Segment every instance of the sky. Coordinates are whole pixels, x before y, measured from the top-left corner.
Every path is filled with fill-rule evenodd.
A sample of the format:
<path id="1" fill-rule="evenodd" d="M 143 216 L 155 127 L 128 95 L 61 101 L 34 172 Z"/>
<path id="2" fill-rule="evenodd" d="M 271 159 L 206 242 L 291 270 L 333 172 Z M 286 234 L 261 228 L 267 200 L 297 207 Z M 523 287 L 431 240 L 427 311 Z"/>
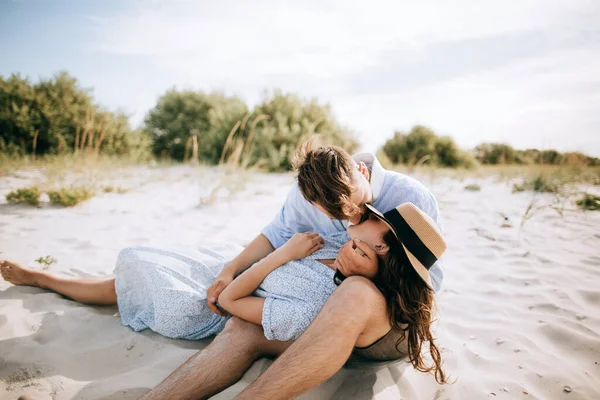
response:
<path id="1" fill-rule="evenodd" d="M 408 131 L 415 124 L 426 125 L 442 135 L 451 135 L 462 148 L 471 148 L 482 142 L 505 142 L 517 147 L 577 151 L 600 157 L 600 2 L 595 0 L 547 1 L 543 0 L 497 1 L 466 0 L 414 1 L 327 1 L 184 1 L 0 0 L 0 76 L 17 72 L 35 81 L 64 69 L 77 78 L 83 87 L 92 89 L 96 102 L 112 110 L 121 109 L 130 115 L 133 126 L 140 125 L 161 94 L 171 87 L 209 91 L 216 90 L 243 98 L 251 107 L 263 98 L 265 90 L 279 89 L 330 104 L 338 122 L 356 132 L 364 150 L 375 151 L 397 130 Z"/>

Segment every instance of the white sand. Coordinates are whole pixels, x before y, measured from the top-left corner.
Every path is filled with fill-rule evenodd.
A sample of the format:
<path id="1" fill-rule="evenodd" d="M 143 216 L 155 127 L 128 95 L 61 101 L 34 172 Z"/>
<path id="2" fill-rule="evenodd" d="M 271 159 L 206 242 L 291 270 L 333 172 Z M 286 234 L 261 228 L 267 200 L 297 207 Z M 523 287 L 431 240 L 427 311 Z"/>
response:
<path id="1" fill-rule="evenodd" d="M 511 194 L 510 185 L 489 179 L 476 181 L 483 187 L 481 192 L 464 191 L 465 182 L 445 179 L 426 183 L 439 198 L 449 247 L 443 293 L 439 294 L 440 316 L 437 331 L 447 370 L 457 383 L 439 387 L 431 376 L 418 372 L 405 363 L 373 371 L 344 370 L 319 387 L 303 395 L 303 399 L 343 398 L 474 399 L 491 398 L 600 399 L 600 212 L 569 211 L 562 217 L 552 210 L 540 211 L 519 231 L 520 220 L 533 194 Z M 179 167 L 166 169 L 139 168 L 115 173 L 110 182 L 131 189 L 127 194 L 102 194 L 70 210 L 45 205 L 40 209 L 5 204 L 4 195 L 12 188 L 21 187 L 40 178 L 35 172 L 0 178 L 0 257 L 34 266 L 33 259 L 50 254 L 60 261 L 50 269 L 65 276 L 101 276 L 111 273 L 119 248 L 139 244 L 246 244 L 274 217 L 292 181 L 292 176 L 258 174 L 225 178 L 217 170 Z M 192 342 L 169 340 L 151 332 L 135 333 L 121 325 L 114 308 L 82 306 L 53 293 L 30 287 L 14 287 L 2 281 L 0 285 L 0 399 L 14 399 L 26 393 L 36 399 L 135 399 L 148 391 L 208 341 Z M 269 366 L 270 361 L 260 360 L 247 373 L 242 381 L 215 398 L 230 399 Z M 229 182 L 230 195 L 225 187 L 212 202 L 200 206 L 200 199 L 208 196 L 218 182 Z M 551 201 L 550 196 L 537 196 L 540 204 Z M 235 187 L 239 182 L 246 185 L 241 191 Z"/>

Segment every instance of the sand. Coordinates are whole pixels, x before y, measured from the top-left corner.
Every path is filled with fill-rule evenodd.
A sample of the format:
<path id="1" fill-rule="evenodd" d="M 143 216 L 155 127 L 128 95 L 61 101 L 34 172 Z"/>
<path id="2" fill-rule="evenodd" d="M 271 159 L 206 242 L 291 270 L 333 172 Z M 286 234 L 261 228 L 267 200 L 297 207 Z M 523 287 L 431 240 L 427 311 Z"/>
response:
<path id="1" fill-rule="evenodd" d="M 580 212 L 569 203 L 563 217 L 550 208 L 539 211 L 520 228 L 521 218 L 534 195 L 530 193 L 511 194 L 511 182 L 499 182 L 494 178 L 458 180 L 427 177 L 424 182 L 438 197 L 448 244 L 443 292 L 438 295 L 439 311 L 436 334 L 444 353 L 445 368 L 456 383 L 440 387 L 430 375 L 420 373 L 404 362 L 378 369 L 364 370 L 343 369 L 327 382 L 303 395 L 302 399 L 347 398 L 372 399 L 598 399 L 600 393 L 600 212 Z M 72 208 L 57 208 L 44 202 L 41 208 L 5 204 L 4 195 L 10 190 L 44 178 L 38 172 L 24 171 L 0 179 L 0 256 L 34 267 L 36 257 L 51 255 L 59 261 L 49 269 L 63 276 L 109 276 L 120 248 L 132 245 L 220 245 L 225 252 L 247 243 L 275 216 L 293 180 L 291 174 L 250 174 L 228 176 L 214 168 L 173 167 L 169 168 L 135 168 L 117 171 L 104 178 L 106 182 L 129 190 L 126 194 L 101 193 L 89 201 Z M 16 287 L 0 281 L 0 399 L 15 399 L 24 394 L 36 399 L 135 399 L 148 391 L 210 340 L 195 342 L 171 340 L 148 331 L 136 333 L 120 325 L 116 308 L 83 306 L 54 293 L 31 287 Z M 256 362 L 240 382 L 214 398 L 230 399 L 270 365 L 267 359 Z M 536 195 L 537 204 L 551 204 L 553 195 Z M 483 189 L 479 192 L 465 191 L 464 185 L 477 182 Z"/>

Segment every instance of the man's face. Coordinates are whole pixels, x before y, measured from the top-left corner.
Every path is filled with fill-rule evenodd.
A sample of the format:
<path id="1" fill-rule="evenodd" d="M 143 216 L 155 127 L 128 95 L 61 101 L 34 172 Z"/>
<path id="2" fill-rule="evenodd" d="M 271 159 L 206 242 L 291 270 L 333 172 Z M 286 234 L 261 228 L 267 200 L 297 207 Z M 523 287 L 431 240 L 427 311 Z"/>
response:
<path id="1" fill-rule="evenodd" d="M 352 172 L 352 190 L 350 200 L 354 205 L 362 209 L 365 203 L 370 203 L 372 200 L 372 192 L 370 184 L 370 172 L 367 166 L 363 163 L 358 164 L 353 161 L 354 165 Z M 362 215 L 357 215 L 352 217 L 347 217 L 345 218 L 354 224 L 359 224 Z M 336 219 L 328 213 L 320 204 L 312 203 L 317 209 L 332 219 Z"/>

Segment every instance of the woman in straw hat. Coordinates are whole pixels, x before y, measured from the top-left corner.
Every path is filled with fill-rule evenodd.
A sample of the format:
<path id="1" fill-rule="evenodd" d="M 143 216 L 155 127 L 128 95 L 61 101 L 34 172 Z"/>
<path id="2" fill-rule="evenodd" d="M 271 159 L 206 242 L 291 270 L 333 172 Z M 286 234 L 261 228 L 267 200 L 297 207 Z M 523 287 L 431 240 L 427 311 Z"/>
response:
<path id="1" fill-rule="evenodd" d="M 398 359 L 408 355 L 411 363 L 420 371 L 433 372 L 439 382 L 445 382 L 446 378 L 441 368 L 441 357 L 431 332 L 434 294 L 428 270 L 445 251 L 446 245 L 433 220 L 411 203 L 405 203 L 383 214 L 369 204 L 360 224 L 349 226 L 348 231 L 321 237 L 314 233 L 295 234 L 288 242 L 241 274 L 219 295 L 219 305 L 233 315 L 262 326 L 267 339 L 288 340 L 297 339 L 310 324 L 337 286 L 348 276 L 361 275 L 373 281 L 386 299 L 390 328 L 386 334 L 370 346 L 353 350 L 358 357 L 381 361 Z M 122 323 L 137 331 L 148 328 L 168 337 L 196 340 L 215 334 L 222 330 L 227 319 L 210 312 L 207 307 L 206 288 L 228 261 L 208 249 L 180 249 L 176 252 L 153 248 L 136 247 L 121 250 L 115 270 L 116 277 L 111 279 L 63 279 L 45 272 L 28 269 L 6 260 L 0 262 L 0 271 L 4 279 L 16 285 L 28 285 L 49 289 L 83 303 L 99 305 L 118 305 Z M 361 257 L 377 257 L 380 261 L 371 269 L 362 269 L 352 260 Z M 427 366 L 421 354 L 422 345 L 428 341 L 433 365 Z"/>
<path id="2" fill-rule="evenodd" d="M 447 379 L 442 367 L 441 356 L 431 331 L 431 326 L 434 314 L 434 292 L 429 270 L 445 251 L 447 246 L 443 237 L 434 221 L 412 203 L 405 203 L 383 214 L 368 203 L 360 224 L 348 227 L 348 233 L 352 240 L 345 245 L 334 262 L 336 270 L 335 278 L 338 284 L 348 276 L 361 275 L 371 279 L 386 299 L 387 313 L 391 327 L 387 334 L 366 348 L 355 348 L 353 353 L 367 359 L 384 361 L 398 359 L 408 355 L 410 362 L 419 371 L 433 373 L 438 383 L 446 383 Z M 351 250 L 363 257 L 376 254 L 379 259 L 376 270 L 355 270 L 348 254 Z M 433 365 L 426 365 L 422 355 L 422 347 L 427 342 Z"/>

